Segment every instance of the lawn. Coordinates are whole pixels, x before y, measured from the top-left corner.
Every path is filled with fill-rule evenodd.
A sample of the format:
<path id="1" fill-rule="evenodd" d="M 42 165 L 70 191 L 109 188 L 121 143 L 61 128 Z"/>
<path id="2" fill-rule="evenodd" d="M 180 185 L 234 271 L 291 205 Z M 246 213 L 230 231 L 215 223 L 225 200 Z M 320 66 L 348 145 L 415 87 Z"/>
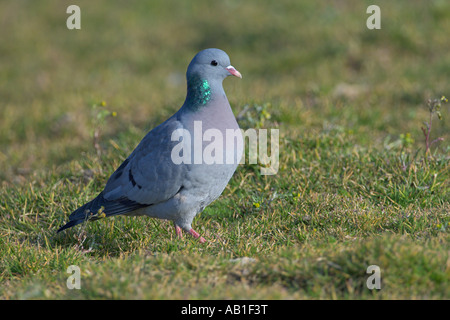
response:
<path id="1" fill-rule="evenodd" d="M 81 9 L 81 30 L 68 30 L 66 25 L 68 1 L 0 1 L 0 299 L 450 299 L 450 155 L 449 104 L 440 97 L 449 96 L 450 55 L 448 43 L 450 28 L 450 3 L 444 0 L 424 1 L 234 1 L 76 1 Z M 208 240 L 204 245 L 187 236 L 177 239 L 171 222 L 143 217 L 115 217 L 81 225 L 60 234 L 55 233 L 71 212 L 98 194 L 110 176 L 148 131 L 169 117 L 181 106 L 185 97 L 185 70 L 195 53 L 210 46 L 225 50 L 244 79 L 225 79 L 224 89 L 242 128 L 279 129 L 279 169 L 275 175 L 261 175 L 261 163 L 240 165 L 222 196 L 196 217 L 192 226 Z M 423 130 L 430 118 L 427 99 L 440 101 L 442 120 L 434 112 L 429 141 L 441 138 L 427 152 Z M 381 8 L 381 29 L 368 30 L 366 8 L 373 3 Z M 368 266 L 379 266 L 381 289 L 368 289 Z M 79 266 L 81 289 L 69 289 L 67 267 Z"/>

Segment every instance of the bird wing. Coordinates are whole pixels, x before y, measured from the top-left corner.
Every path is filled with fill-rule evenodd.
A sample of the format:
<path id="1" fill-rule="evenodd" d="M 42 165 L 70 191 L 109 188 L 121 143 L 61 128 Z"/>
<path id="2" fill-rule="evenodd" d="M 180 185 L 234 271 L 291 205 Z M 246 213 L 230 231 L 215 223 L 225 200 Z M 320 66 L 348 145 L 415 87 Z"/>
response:
<path id="1" fill-rule="evenodd" d="M 175 164 L 171 158 L 172 149 L 178 142 L 171 139 L 173 132 L 178 129 L 183 129 L 182 124 L 174 116 L 152 130 L 146 135 L 132 153 L 112 175 L 109 179 L 103 192 L 103 197 L 109 201 L 119 201 L 125 204 L 127 200 L 134 204 L 150 205 L 165 201 L 171 198 L 182 188 L 185 166 Z"/>

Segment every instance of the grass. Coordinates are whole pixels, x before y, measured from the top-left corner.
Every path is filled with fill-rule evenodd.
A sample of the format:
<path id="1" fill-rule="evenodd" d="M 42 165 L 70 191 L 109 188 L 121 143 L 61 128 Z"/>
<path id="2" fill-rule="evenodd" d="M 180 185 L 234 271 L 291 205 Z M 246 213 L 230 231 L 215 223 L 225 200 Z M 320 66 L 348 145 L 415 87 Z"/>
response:
<path id="1" fill-rule="evenodd" d="M 179 3 L 171 1 L 113 3 L 80 1 L 83 29 L 70 32 L 65 26 L 67 4 L 60 1 L 21 2 L 1 2 L 0 89 L 0 298 L 9 299 L 449 299 L 450 186 L 448 104 L 441 105 L 442 120 L 434 119 L 429 141 L 442 137 L 427 153 L 422 127 L 429 117 L 426 100 L 448 95 L 448 38 L 450 5 L 444 1 L 414 1 L 380 2 L 382 30 L 369 30 L 365 27 L 367 6 L 374 3 L 354 0 L 345 2 L 245 1 Z M 170 222 L 138 217 L 117 217 L 83 225 L 63 234 L 54 233 L 71 212 L 97 194 L 114 171 L 148 131 L 178 109 L 185 96 L 184 73 L 188 62 L 198 50 L 214 46 L 228 51 L 233 65 L 245 76 L 242 80 L 228 78 L 223 85 L 242 127 L 278 128 L 280 132 L 280 166 L 276 176 L 261 176 L 259 165 L 240 165 L 223 195 L 195 219 L 193 227 L 209 240 L 204 246 L 187 236 L 177 240 Z M 93 109 L 104 101 L 115 117 L 106 116 L 95 147 L 92 133 L 98 128 Z M 381 270 L 381 290 L 369 290 L 366 285 L 368 266 L 377 264 Z M 79 265 L 81 272 L 81 290 L 69 290 L 66 285 L 69 265 Z"/>

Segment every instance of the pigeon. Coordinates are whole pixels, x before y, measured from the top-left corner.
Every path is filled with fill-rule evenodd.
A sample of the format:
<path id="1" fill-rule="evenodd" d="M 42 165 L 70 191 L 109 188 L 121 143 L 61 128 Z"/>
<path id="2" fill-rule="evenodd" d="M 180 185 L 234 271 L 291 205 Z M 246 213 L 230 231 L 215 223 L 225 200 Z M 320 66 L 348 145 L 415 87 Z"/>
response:
<path id="1" fill-rule="evenodd" d="M 232 66 L 228 55 L 220 49 L 210 48 L 198 52 L 191 61 L 186 72 L 187 88 L 186 98 L 181 108 L 167 120 L 150 131 L 110 177 L 104 189 L 96 198 L 80 207 L 70 214 L 68 222 L 57 230 L 58 233 L 86 221 L 117 215 L 146 216 L 173 221 L 176 235 L 181 238 L 183 231 L 198 239 L 202 244 L 206 241 L 191 225 L 195 216 L 220 196 L 237 168 L 243 153 L 243 141 L 241 132 L 222 85 L 223 80 L 228 76 L 242 77 L 239 71 Z"/>

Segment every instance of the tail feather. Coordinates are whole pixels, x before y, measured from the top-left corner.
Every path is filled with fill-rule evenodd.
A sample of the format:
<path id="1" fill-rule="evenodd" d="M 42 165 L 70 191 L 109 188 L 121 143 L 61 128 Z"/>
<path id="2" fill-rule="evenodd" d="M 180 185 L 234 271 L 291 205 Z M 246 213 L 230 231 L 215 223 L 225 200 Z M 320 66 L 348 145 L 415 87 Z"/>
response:
<path id="1" fill-rule="evenodd" d="M 101 192 L 96 198 L 80 207 L 70 214 L 68 223 L 58 229 L 57 232 L 58 233 L 66 229 L 89 220 L 96 220 L 101 218 L 110 216 L 115 215 L 128 213 L 141 208 L 149 206 L 149 204 L 141 204 L 127 198 L 122 198 L 115 200 L 108 200 L 103 197 L 103 192 Z"/>

